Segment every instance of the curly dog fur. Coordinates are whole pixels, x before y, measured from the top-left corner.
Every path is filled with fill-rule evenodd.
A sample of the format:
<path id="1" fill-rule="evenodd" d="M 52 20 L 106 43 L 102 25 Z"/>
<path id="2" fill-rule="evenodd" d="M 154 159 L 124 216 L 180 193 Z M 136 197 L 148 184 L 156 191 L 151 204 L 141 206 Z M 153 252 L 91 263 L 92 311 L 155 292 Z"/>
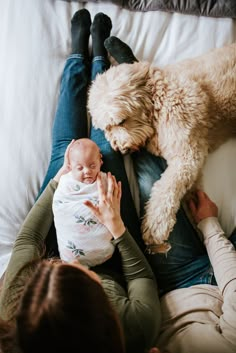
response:
<path id="1" fill-rule="evenodd" d="M 153 186 L 150 197 L 145 207 L 145 215 L 142 222 L 143 238 L 146 244 L 165 244 L 176 221 L 176 213 L 180 206 L 180 202 L 189 190 L 196 184 L 208 153 L 215 149 L 229 138 L 236 136 L 236 43 L 221 48 L 215 49 L 204 55 L 162 68 L 153 67 L 147 63 L 122 64 L 111 68 L 106 72 L 98 76 L 90 88 L 88 103 L 88 108 L 92 118 L 93 125 L 105 131 L 105 135 L 114 149 L 124 153 L 135 151 L 144 146 L 153 154 L 162 156 L 166 159 L 168 166 L 161 178 Z"/>

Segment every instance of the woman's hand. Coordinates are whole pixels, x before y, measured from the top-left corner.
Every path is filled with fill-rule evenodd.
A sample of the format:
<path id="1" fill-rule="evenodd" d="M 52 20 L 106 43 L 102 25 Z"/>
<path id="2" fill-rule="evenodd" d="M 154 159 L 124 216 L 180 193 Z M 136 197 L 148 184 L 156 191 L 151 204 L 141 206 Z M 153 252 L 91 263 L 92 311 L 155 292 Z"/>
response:
<path id="1" fill-rule="evenodd" d="M 61 176 L 67 173 L 71 170 L 70 166 L 69 157 L 69 153 L 70 149 L 75 141 L 75 139 L 73 139 L 69 144 L 66 149 L 64 156 L 64 162 L 62 166 L 57 173 L 53 179 L 58 182 L 59 182 Z"/>
<path id="2" fill-rule="evenodd" d="M 196 194 L 197 198 L 196 202 L 193 199 L 189 201 L 189 206 L 194 219 L 197 224 L 202 220 L 208 217 L 218 217 L 218 209 L 215 203 L 208 197 L 206 193 L 200 190 L 198 190 Z"/>
<path id="3" fill-rule="evenodd" d="M 108 171 L 107 178 L 107 191 L 105 191 L 104 187 L 102 182 L 100 172 L 97 177 L 98 193 L 99 201 L 98 205 L 93 205 L 92 201 L 85 201 L 84 204 L 88 207 L 102 224 L 107 228 L 115 239 L 121 236 L 125 231 L 125 227 L 120 214 L 121 187 L 121 182 L 117 182 L 115 177 Z"/>

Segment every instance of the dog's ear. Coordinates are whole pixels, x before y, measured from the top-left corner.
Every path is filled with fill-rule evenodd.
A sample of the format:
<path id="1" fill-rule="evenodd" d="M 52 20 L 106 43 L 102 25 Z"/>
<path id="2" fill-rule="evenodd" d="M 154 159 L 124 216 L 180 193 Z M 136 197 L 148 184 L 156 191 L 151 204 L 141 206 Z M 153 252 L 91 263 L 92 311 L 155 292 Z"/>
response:
<path id="1" fill-rule="evenodd" d="M 150 73 L 150 64 L 147 62 L 136 62 L 132 64 L 128 64 L 124 67 L 126 70 L 123 69 L 123 73 L 127 80 L 129 88 L 134 87 L 136 88 L 142 86 L 146 86 L 148 82 Z"/>
<path id="2" fill-rule="evenodd" d="M 95 80 L 90 87 L 88 98 L 88 110 L 91 115 L 93 124 L 95 128 L 99 128 L 105 130 L 110 126 L 115 126 L 120 124 L 130 116 L 134 114 L 134 109 L 144 100 L 146 105 L 148 100 L 149 102 L 147 91 L 148 87 L 147 83 L 149 75 L 149 69 L 150 65 L 147 63 L 138 62 L 140 63 L 126 64 L 122 64 L 112 67 L 102 74 L 96 76 Z"/>
<path id="3" fill-rule="evenodd" d="M 100 129 L 105 130 L 110 126 L 119 125 L 124 119 L 124 117 L 120 115 L 121 92 L 120 89 L 121 82 L 119 79 L 119 75 L 117 71 L 117 67 L 112 67 L 102 74 L 98 74 L 95 79 L 92 83 L 89 89 L 88 94 L 88 102 L 87 107 L 92 119 L 93 126 Z"/>
<path id="4" fill-rule="evenodd" d="M 93 126 L 97 129 L 98 128 L 104 131 L 105 130 L 110 130 L 112 126 L 116 126 L 120 124 L 125 120 L 125 116 L 122 115 L 124 114 L 118 113 L 116 114 L 114 105 L 113 107 L 112 104 L 114 103 L 110 102 L 108 109 L 105 103 L 101 106 L 101 112 L 99 112 L 99 106 L 98 106 L 94 109 L 96 109 L 92 115 L 91 113 L 91 109 L 90 112 Z M 105 108 L 103 110 L 102 106 L 103 107 Z"/>

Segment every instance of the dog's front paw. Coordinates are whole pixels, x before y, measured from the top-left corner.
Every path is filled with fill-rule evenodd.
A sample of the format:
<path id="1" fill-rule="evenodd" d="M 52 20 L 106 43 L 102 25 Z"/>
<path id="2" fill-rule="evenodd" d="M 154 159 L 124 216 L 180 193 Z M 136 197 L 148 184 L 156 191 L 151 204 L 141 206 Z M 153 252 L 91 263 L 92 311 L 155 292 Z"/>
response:
<path id="1" fill-rule="evenodd" d="M 166 253 L 170 250 L 171 246 L 167 240 L 162 239 L 161 234 L 153 229 L 155 229 L 155 224 L 151 225 L 151 227 L 148 225 L 146 217 L 145 217 L 142 223 L 142 235 L 144 242 L 147 245 L 146 250 L 148 254 L 162 253 Z"/>
<path id="2" fill-rule="evenodd" d="M 147 250 L 152 253 L 157 252 L 167 252 L 170 248 L 170 244 L 168 243 L 168 239 L 169 235 L 173 228 L 175 223 L 175 215 L 170 213 L 168 209 L 165 210 L 165 212 L 160 212 L 160 208 L 154 209 L 149 205 L 146 210 L 146 213 L 143 219 L 142 224 L 142 236 L 144 241 L 147 246 Z"/>

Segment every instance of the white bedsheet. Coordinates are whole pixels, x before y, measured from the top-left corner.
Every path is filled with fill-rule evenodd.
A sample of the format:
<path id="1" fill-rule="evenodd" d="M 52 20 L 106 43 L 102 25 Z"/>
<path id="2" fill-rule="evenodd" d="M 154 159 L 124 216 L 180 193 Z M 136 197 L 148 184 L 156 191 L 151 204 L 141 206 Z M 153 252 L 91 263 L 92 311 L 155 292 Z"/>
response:
<path id="1" fill-rule="evenodd" d="M 96 13 L 102 11 L 111 17 L 113 24 L 112 34 L 127 42 L 133 48 L 138 60 L 146 60 L 161 66 L 203 53 L 214 47 L 219 47 L 236 40 L 236 20 L 210 18 L 160 12 L 130 12 L 114 5 L 97 3 L 79 4 L 75 1 L 49 0 L 3 0 L 0 15 L 0 164 L 1 169 L 0 176 L 0 278 L 5 271 L 17 233 L 25 217 L 33 204 L 49 162 L 51 143 L 51 129 L 56 106 L 61 75 L 65 60 L 70 51 L 70 20 L 75 11 L 85 6 L 90 11 L 93 18 Z M 231 140 L 209 157 L 204 172 L 204 181 L 205 189 L 217 204 L 220 211 L 220 220 L 226 232 L 230 233 L 236 224 L 236 165 L 235 161 L 236 141 Z"/>

